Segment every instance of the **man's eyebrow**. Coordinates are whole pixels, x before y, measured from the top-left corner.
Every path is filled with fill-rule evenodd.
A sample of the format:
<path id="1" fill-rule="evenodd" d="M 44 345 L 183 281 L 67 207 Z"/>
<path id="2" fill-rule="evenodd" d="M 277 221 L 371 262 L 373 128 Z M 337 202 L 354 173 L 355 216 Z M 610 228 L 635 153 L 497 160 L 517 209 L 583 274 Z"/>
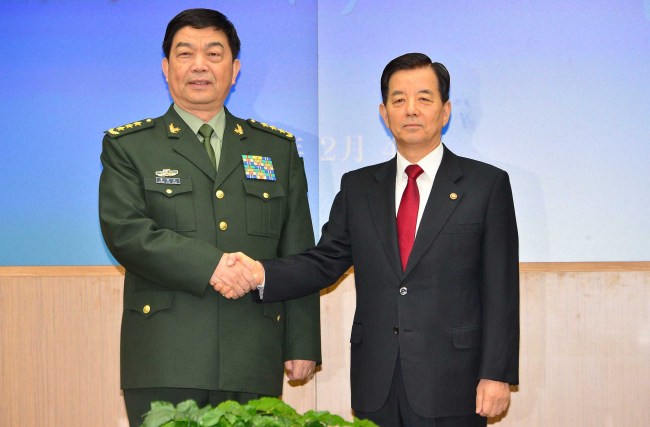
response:
<path id="1" fill-rule="evenodd" d="M 428 94 L 433 95 L 434 93 L 434 91 L 429 89 L 422 89 L 417 92 L 419 94 Z M 392 92 L 391 91 L 390 96 L 402 95 L 406 92 L 400 90 L 396 90 Z"/>
<path id="2" fill-rule="evenodd" d="M 195 46 L 191 43 L 187 42 L 178 42 L 175 47 L 177 48 L 182 47 L 187 47 L 192 48 Z"/>
<path id="3" fill-rule="evenodd" d="M 218 47 L 222 47 L 223 49 L 224 45 L 221 42 L 217 41 L 213 42 L 211 42 L 206 45 L 206 48 Z"/>
<path id="4" fill-rule="evenodd" d="M 182 42 L 182 41 L 177 43 L 175 47 L 177 48 L 184 47 L 192 48 L 196 47 L 192 43 L 188 42 Z M 211 42 L 206 45 L 206 48 L 218 47 L 222 47 L 223 49 L 224 45 L 219 41 L 213 41 L 215 42 Z"/>

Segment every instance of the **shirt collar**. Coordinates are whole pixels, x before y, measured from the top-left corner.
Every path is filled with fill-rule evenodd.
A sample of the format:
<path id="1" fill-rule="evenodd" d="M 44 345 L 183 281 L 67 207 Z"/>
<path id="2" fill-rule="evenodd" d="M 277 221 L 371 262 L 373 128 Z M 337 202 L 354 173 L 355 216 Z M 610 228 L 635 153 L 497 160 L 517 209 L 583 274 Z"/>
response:
<path id="1" fill-rule="evenodd" d="M 423 169 L 425 175 L 432 181 L 433 181 L 441 163 L 444 151 L 442 141 L 436 148 L 416 163 Z M 398 179 L 401 177 L 405 177 L 405 168 L 412 164 L 397 151 L 397 173 Z"/>
<path id="2" fill-rule="evenodd" d="M 213 129 L 217 137 L 222 141 L 225 130 L 225 119 L 226 119 L 224 106 L 212 119 L 206 122 L 194 115 L 184 110 L 175 104 L 173 106 L 175 110 L 181 118 L 190 128 L 194 133 L 198 135 L 198 132 L 201 126 L 205 123 L 209 124 Z"/>

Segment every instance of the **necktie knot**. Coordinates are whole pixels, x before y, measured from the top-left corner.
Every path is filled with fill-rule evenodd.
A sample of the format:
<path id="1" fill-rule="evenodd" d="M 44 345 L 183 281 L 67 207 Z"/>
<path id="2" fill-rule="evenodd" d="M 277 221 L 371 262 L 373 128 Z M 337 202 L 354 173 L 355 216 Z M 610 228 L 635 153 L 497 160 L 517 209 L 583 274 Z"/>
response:
<path id="1" fill-rule="evenodd" d="M 423 169 L 418 165 L 416 164 L 412 164 L 414 165 L 410 165 L 405 168 L 405 172 L 407 175 L 409 179 L 416 179 L 423 173 Z"/>
<path id="2" fill-rule="evenodd" d="M 199 133 L 204 139 L 204 141 L 209 141 L 213 133 L 213 129 L 210 125 L 206 124 L 204 124 L 200 127 L 199 132 Z"/>

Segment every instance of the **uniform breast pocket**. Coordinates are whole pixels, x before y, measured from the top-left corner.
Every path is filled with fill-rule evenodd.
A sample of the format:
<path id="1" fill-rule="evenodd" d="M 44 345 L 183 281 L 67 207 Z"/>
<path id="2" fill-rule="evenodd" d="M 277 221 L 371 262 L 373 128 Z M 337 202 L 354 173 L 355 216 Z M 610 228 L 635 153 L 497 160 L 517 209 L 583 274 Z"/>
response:
<path id="1" fill-rule="evenodd" d="M 245 180 L 244 185 L 246 196 L 246 216 L 247 232 L 252 235 L 267 236 L 265 237 L 279 238 L 284 218 L 284 212 L 286 201 L 286 195 L 282 186 L 276 181 L 252 180 Z"/>
<path id="2" fill-rule="evenodd" d="M 191 178 L 186 177 L 184 178 L 179 178 L 179 183 L 175 184 L 169 184 L 157 183 L 155 179 L 148 179 L 144 181 L 145 195 L 151 216 L 160 227 L 171 229 L 177 231 L 192 231 L 196 229 L 196 221 Z"/>

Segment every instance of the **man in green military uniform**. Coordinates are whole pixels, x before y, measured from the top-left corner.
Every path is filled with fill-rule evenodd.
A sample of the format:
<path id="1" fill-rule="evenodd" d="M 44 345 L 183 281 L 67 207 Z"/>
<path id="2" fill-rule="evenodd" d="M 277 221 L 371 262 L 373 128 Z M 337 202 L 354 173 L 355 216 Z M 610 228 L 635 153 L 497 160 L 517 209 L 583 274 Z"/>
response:
<path id="1" fill-rule="evenodd" d="M 234 117 L 223 105 L 238 75 L 240 42 L 233 24 L 220 12 L 206 9 L 189 9 L 170 20 L 163 43 L 164 57 L 162 67 L 174 103 L 162 117 L 138 121 L 107 130 L 103 145 L 99 200 L 100 222 L 105 241 L 112 254 L 126 268 L 121 339 L 121 379 L 130 425 L 138 425 L 152 400 L 179 402 L 191 398 L 201 405 L 233 399 L 243 402 L 264 395 L 281 395 L 284 368 L 290 379 L 308 379 L 320 359 L 319 294 L 278 304 L 262 305 L 248 297 L 227 301 L 209 285 L 219 282 L 252 279 L 247 271 L 225 268 L 224 252 L 245 252 L 257 258 L 274 258 L 297 253 L 314 244 L 303 164 L 291 134 L 266 124 Z"/>

